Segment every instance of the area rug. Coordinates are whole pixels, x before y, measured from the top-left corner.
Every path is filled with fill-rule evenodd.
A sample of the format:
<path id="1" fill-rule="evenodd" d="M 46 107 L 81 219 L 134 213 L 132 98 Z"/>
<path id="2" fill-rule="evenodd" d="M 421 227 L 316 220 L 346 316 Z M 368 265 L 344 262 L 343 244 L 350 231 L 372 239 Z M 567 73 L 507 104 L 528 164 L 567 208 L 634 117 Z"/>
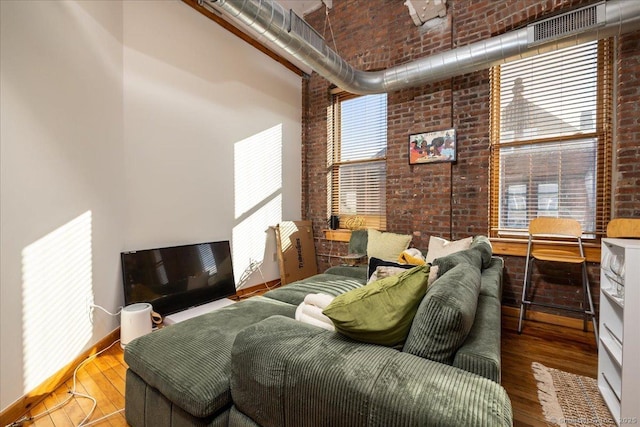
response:
<path id="1" fill-rule="evenodd" d="M 616 426 L 611 414 L 601 396 L 595 379 L 568 373 L 563 371 L 547 367 L 535 361 L 532 365 L 533 374 L 537 382 L 538 396 L 546 421 L 554 425 L 563 427 L 578 426 Z"/>

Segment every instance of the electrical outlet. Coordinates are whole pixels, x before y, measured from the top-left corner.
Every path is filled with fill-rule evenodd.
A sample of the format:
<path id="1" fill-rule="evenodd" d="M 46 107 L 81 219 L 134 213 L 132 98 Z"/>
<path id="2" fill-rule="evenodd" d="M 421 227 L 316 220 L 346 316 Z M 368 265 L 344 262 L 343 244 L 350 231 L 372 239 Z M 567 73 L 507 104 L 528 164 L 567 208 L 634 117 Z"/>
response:
<path id="1" fill-rule="evenodd" d="M 93 318 L 94 306 L 92 298 L 88 297 L 87 298 L 86 304 L 87 308 L 87 312 L 89 317 L 90 322 L 93 324 Z"/>

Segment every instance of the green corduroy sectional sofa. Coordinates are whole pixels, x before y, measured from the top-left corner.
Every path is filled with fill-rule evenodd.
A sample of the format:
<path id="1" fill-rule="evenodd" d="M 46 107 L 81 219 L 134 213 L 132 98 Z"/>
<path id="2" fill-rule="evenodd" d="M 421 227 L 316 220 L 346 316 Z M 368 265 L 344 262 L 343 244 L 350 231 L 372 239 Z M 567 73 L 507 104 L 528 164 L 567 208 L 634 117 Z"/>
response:
<path id="1" fill-rule="evenodd" d="M 334 267 L 325 272 L 209 313 L 159 330 L 130 342 L 125 349 L 125 360 L 129 367 L 126 379 L 126 419 L 132 427 L 183 426 L 457 426 L 511 426 L 512 416 L 510 400 L 500 384 L 500 354 L 502 259 L 492 256 L 488 239 L 474 238 L 474 247 L 433 261 L 439 267 L 438 278 L 428 289 L 418 308 L 404 346 L 389 347 L 356 341 L 341 334 L 294 320 L 295 310 L 308 293 L 320 293 L 336 296 L 366 285 L 367 267 Z"/>

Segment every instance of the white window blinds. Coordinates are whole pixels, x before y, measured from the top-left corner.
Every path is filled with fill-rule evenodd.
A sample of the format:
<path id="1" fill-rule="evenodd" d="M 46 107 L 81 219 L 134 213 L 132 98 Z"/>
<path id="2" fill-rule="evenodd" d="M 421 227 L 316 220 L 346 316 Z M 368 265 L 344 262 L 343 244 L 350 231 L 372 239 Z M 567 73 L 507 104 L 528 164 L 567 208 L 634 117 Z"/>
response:
<path id="1" fill-rule="evenodd" d="M 330 172 L 330 197 L 331 215 L 339 215 L 342 228 L 348 223 L 348 219 L 358 216 L 363 222 L 360 226 L 382 229 L 386 228 L 386 158 L 387 136 L 387 94 L 380 94 L 357 97 L 341 94 L 334 97 L 333 110 L 329 116 L 330 134 L 329 152 Z"/>
<path id="2" fill-rule="evenodd" d="M 602 232 L 609 216 L 610 185 L 611 105 L 612 86 L 610 42 L 596 41 L 505 64 L 492 69 L 491 118 L 492 162 L 491 224 L 493 235 L 519 234 L 525 232 L 531 219 L 541 216 L 573 218 L 580 221 L 587 238 Z"/>

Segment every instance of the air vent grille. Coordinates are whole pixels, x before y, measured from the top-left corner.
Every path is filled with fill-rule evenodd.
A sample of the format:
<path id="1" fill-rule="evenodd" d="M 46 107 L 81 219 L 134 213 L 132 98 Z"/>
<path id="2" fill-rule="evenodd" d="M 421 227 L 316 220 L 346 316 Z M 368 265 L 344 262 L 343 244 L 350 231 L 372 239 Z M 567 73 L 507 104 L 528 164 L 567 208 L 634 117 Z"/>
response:
<path id="1" fill-rule="evenodd" d="M 605 23 L 605 8 L 603 2 L 598 4 L 589 6 L 563 14 L 532 24 L 528 26 L 528 40 L 529 46 L 540 44 L 552 40 L 562 38 L 567 36 L 585 31 Z"/>
<path id="2" fill-rule="evenodd" d="M 318 33 L 305 21 L 301 18 L 292 10 L 290 10 L 290 25 L 289 32 L 297 35 L 308 43 L 316 50 L 321 53 L 324 53 L 325 42 L 322 36 Z"/>

